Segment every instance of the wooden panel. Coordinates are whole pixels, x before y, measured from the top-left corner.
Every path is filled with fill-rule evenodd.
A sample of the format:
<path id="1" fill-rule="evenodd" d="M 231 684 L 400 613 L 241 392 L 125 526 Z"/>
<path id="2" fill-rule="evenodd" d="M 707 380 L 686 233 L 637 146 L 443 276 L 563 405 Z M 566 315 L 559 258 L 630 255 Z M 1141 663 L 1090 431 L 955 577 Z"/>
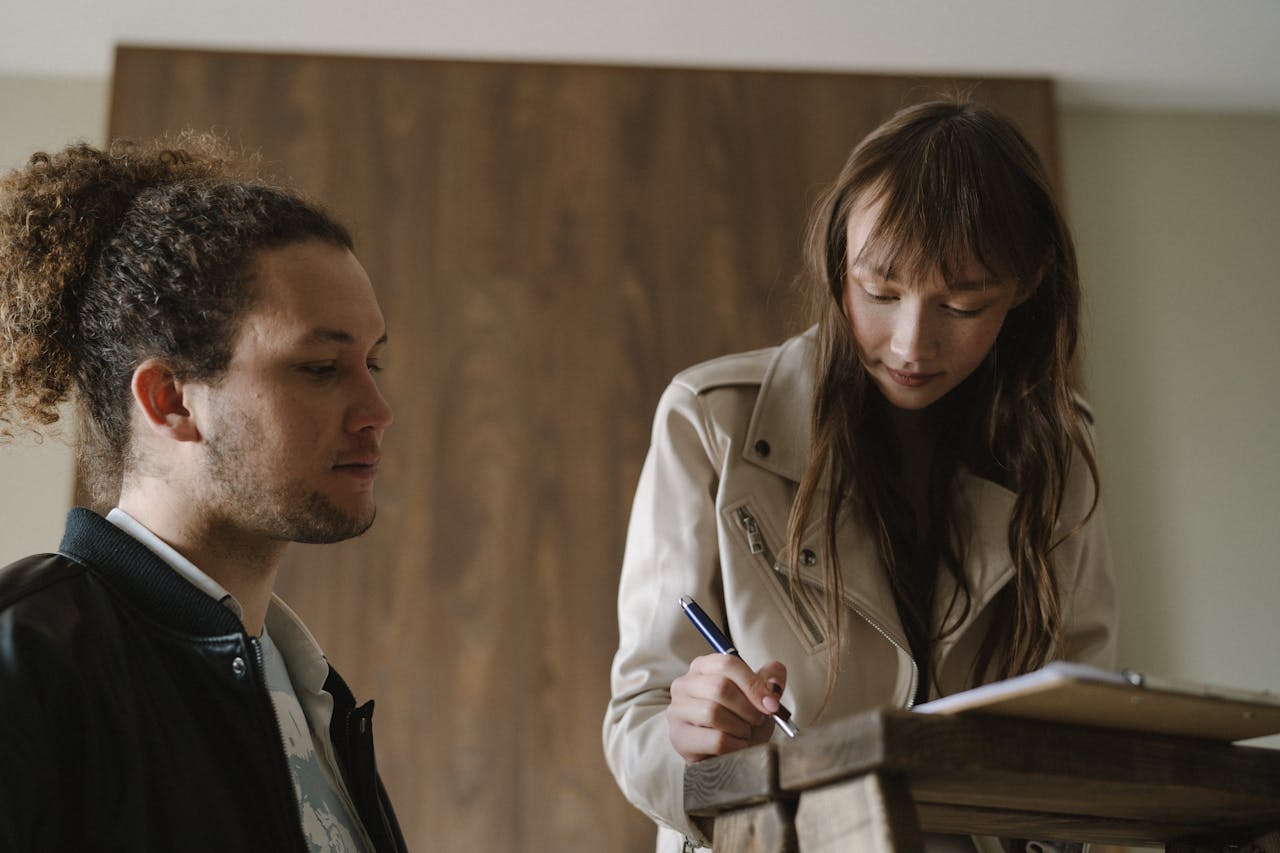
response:
<path id="1" fill-rule="evenodd" d="M 777 755 L 777 801 L 785 803 L 798 795 L 797 834 L 803 849 L 814 843 L 825 849 L 884 849 L 913 841 L 890 839 L 916 823 L 926 831 L 1142 845 L 1176 842 L 1185 850 L 1224 849 L 1230 844 L 1265 850 L 1280 841 L 1280 752 L 1201 740 L 981 716 L 936 716 L 878 709 L 807 730 L 804 737 L 693 764 L 686 771 L 686 798 L 698 815 L 712 816 L 746 798 L 705 793 L 715 783 L 731 793 L 758 786 L 760 755 Z"/>
<path id="2" fill-rule="evenodd" d="M 971 807 L 917 802 L 916 809 L 922 829 L 929 832 L 990 835 L 1003 838 L 1029 838 L 1070 842 L 1090 842 L 1090 853 L 1101 853 L 1099 842 L 1124 846 L 1112 853 L 1125 853 L 1128 846 L 1161 847 L 1165 840 L 1194 833 L 1194 825 L 1171 823 L 1161 824 L 1094 817 Z"/>
<path id="3" fill-rule="evenodd" d="M 599 730 L 616 630 L 614 603 L 625 525 L 658 394 L 672 373 L 703 358 L 773 343 L 798 327 L 790 294 L 805 213 L 821 187 L 833 179 L 853 143 L 897 107 L 969 81 L 800 74 L 312 57 L 123 48 L 117 55 L 110 132 L 144 137 L 185 127 L 225 128 L 350 221 L 390 324 L 391 344 L 384 385 L 398 418 L 387 435 L 378 524 L 352 544 L 292 548 L 279 585 L 360 695 L 377 697 L 381 767 L 412 846 L 420 850 L 651 850 L 653 828 L 618 795 L 601 756 Z M 1054 157 L 1051 89 L 1046 80 L 982 83 L 976 95 L 1018 117 L 1041 150 Z"/>
<path id="4" fill-rule="evenodd" d="M 806 737 L 778 745 L 779 785 L 784 790 L 801 790 L 833 779 L 887 769 L 905 774 L 916 801 L 1040 813 L 1138 820 L 1167 825 L 1196 825 L 1206 828 L 1273 826 L 1280 821 L 1280 752 L 1158 735 L 1063 726 L 1017 719 L 974 716 L 947 717 L 878 710 L 855 716 L 806 733 Z"/>
<path id="5" fill-rule="evenodd" d="M 828 786 L 808 789 L 801 794 L 796 815 L 796 833 L 801 849 L 810 853 L 924 853 L 923 839 L 910 794 L 904 780 L 894 774 L 871 773 Z"/>
<path id="6" fill-rule="evenodd" d="M 718 757 L 713 761 L 703 761 L 690 766 L 685 775 L 684 805 L 689 814 L 697 816 L 718 814 L 726 810 L 764 801 L 777 796 L 779 792 L 776 750 L 772 743 L 766 743 Z"/>
<path id="7" fill-rule="evenodd" d="M 775 801 L 760 806 L 742 809 L 722 815 L 716 820 L 713 843 L 714 853 L 795 853 L 798 849 L 793 816 L 782 803 Z"/>

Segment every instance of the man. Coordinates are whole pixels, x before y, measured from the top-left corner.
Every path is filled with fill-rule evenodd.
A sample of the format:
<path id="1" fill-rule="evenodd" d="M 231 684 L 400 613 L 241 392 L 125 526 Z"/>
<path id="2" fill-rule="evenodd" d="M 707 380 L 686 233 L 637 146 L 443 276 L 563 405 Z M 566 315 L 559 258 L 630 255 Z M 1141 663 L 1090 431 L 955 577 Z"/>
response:
<path id="1" fill-rule="evenodd" d="M 287 542 L 329 543 L 359 535 L 372 524 L 380 442 L 392 415 L 374 380 L 387 339 L 384 318 L 345 228 L 294 193 L 234 176 L 240 165 L 213 141 L 194 136 L 174 146 L 74 146 L 52 157 L 41 155 L 0 182 L 0 424 L 49 423 L 60 401 L 73 399 L 81 415 L 81 458 L 98 494 L 116 504 L 106 516 L 73 508 L 58 553 L 29 557 L 0 571 L 0 850 L 399 851 L 405 844 L 374 764 L 370 703 L 360 708 L 303 625 L 271 592 Z"/>

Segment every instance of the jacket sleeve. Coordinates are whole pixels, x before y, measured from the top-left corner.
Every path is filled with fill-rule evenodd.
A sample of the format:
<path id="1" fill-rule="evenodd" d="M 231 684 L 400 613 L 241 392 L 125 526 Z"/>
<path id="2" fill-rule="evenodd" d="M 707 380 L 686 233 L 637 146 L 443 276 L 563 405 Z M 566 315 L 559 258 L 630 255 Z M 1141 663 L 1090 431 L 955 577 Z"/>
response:
<path id="1" fill-rule="evenodd" d="M 1115 669 L 1116 662 L 1117 611 L 1108 540 L 1100 506 L 1078 535 L 1080 541 L 1075 551 L 1074 587 L 1066 602 L 1065 616 L 1064 659 L 1092 665 L 1105 669 Z"/>
<path id="2" fill-rule="evenodd" d="M 606 759 L 626 798 L 654 820 L 701 842 L 706 839 L 683 810 L 683 778 L 685 763 L 670 743 L 665 711 L 670 702 L 670 683 L 686 672 L 692 659 L 709 651 L 693 627 L 687 623 L 678 602 L 682 595 L 692 595 L 715 619 L 722 619 L 715 493 L 718 485 L 718 452 L 696 395 L 688 388 L 673 382 L 659 403 L 650 447 L 635 496 L 626 542 L 618 599 L 619 645 L 611 671 L 612 696 L 604 719 L 603 736 Z"/>
<path id="3" fill-rule="evenodd" d="M 0 602 L 0 805 L 0 853 L 32 852 L 57 849 L 60 845 L 59 832 L 66 831 L 53 806 L 61 800 L 52 794 L 59 790 L 52 726 L 61 709 L 49 706 L 46 700 L 49 691 L 75 681 L 51 666 L 40 666 L 35 651 L 40 645 L 40 627 L 25 620 L 21 609 Z"/>

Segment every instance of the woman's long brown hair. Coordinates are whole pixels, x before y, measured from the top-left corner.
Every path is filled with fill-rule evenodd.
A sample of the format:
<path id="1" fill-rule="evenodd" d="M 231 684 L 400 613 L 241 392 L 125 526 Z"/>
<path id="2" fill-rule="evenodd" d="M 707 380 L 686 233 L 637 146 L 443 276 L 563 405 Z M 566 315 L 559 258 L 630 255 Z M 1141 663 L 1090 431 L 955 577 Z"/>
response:
<path id="1" fill-rule="evenodd" d="M 1037 154 L 1011 121 L 984 106 L 947 101 L 922 104 L 900 111 L 856 146 L 835 183 L 819 201 L 808 233 L 806 278 L 817 322 L 812 452 L 789 519 L 789 555 L 801 554 L 801 538 L 812 517 L 822 518 L 828 556 L 820 590 L 800 582 L 798 565 L 791 559 L 793 606 L 819 611 L 829 651 L 825 706 L 836 686 L 842 639 L 843 583 L 836 547 L 836 530 L 851 519 L 863 520 L 874 537 L 909 636 L 925 636 L 927 649 L 964 622 L 973 604 L 963 568 L 968 524 L 953 488 L 962 467 L 1004 486 L 1016 495 L 1007 535 L 1014 577 L 991 604 L 995 611 L 970 673 L 973 684 L 1038 668 L 1062 647 L 1063 607 L 1051 554 L 1065 537 L 1057 532 L 1072 457 L 1083 461 L 1096 488 L 1097 469 L 1082 412 L 1071 389 L 1072 362 L 1077 343 L 1080 294 L 1075 250 Z M 929 481 L 927 554 L 954 578 L 957 591 L 940 625 L 931 625 L 931 602 L 911 593 L 909 545 L 915 538 L 915 516 L 897 484 L 900 450 L 888 420 L 887 404 L 865 370 L 841 300 L 847 276 L 847 228 L 851 210 L 876 201 L 881 213 L 861 253 L 906 279 L 939 271 L 944 279 L 975 260 L 997 279 L 1013 282 L 1022 301 L 1008 313 L 992 351 L 975 373 L 938 403 L 944 416 Z"/>

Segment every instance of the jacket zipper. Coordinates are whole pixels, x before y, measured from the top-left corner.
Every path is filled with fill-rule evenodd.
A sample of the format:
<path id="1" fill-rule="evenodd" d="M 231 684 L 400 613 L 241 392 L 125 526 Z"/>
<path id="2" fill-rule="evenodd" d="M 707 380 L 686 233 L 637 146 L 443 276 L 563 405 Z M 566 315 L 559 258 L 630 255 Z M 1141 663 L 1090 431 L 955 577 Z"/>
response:
<path id="1" fill-rule="evenodd" d="M 850 608 L 895 647 L 906 655 L 911 664 L 911 674 L 910 691 L 906 706 L 908 710 L 914 707 L 919 678 L 919 667 L 911 653 L 900 644 L 881 626 L 856 607 L 850 605 Z"/>
<path id="2" fill-rule="evenodd" d="M 389 801 L 385 798 L 376 769 L 376 759 L 373 749 L 371 726 L 372 709 L 367 706 L 356 707 L 350 689 L 338 674 L 331 667 L 323 689 L 334 697 L 334 713 L 329 730 L 337 762 L 335 769 L 347 788 L 357 819 L 363 826 L 374 851 L 404 851 L 403 836 L 394 830 Z M 380 823 L 383 837 L 378 837 L 377 828 Z"/>
<path id="3" fill-rule="evenodd" d="M 358 708 L 347 713 L 348 731 L 350 730 L 351 717 L 356 716 L 356 743 L 352 747 L 348 736 L 349 750 L 352 764 L 360 763 L 360 768 L 352 774 L 355 786 L 362 791 L 361 800 L 372 798 L 372 802 L 365 802 L 364 810 L 377 815 L 381 826 L 387 850 L 397 849 L 395 834 L 392 830 L 379 790 L 376 766 L 368 766 L 377 762 L 372 744 L 372 738 L 369 728 L 372 720 Z M 383 848 L 373 837 L 372 829 L 366 825 L 365 830 L 375 851 Z M 359 802 L 353 794 L 353 804 L 356 810 L 358 819 L 365 822 Z M 363 777 L 367 777 L 371 787 L 370 791 L 364 792 Z M 367 793 L 370 797 L 364 797 L 363 793 Z"/>
<path id="4" fill-rule="evenodd" d="M 276 738 L 277 746 L 276 753 L 277 759 L 276 764 L 282 771 L 287 784 L 286 790 L 293 791 L 293 779 L 285 755 L 283 734 L 273 700 L 265 685 L 265 662 L 261 641 L 255 637 L 250 637 L 249 641 L 253 650 L 259 683 L 258 692 L 265 700 Z M 302 839 L 306 848 L 306 834 L 302 822 L 301 812 L 296 800 L 289 805 L 298 831 L 296 838 Z"/>
<path id="5" fill-rule="evenodd" d="M 758 522 L 744 505 L 738 509 L 737 514 L 740 522 L 746 532 L 750 553 L 763 555 L 774 568 L 776 573 L 778 563 L 772 552 L 768 547 Z M 859 608 L 847 601 L 846 605 L 892 645 L 904 654 L 911 663 L 911 680 L 906 709 L 914 707 L 919 675 L 919 668 L 911 653 L 899 643 L 879 624 Z M 797 608 L 812 637 L 819 641 L 822 637 L 821 631 L 813 621 L 811 616 L 801 608 Z M 788 578 L 784 583 L 790 596 L 790 582 Z"/>
<path id="6" fill-rule="evenodd" d="M 769 564 L 775 576 L 784 588 L 789 600 L 791 596 L 791 583 L 789 575 L 778 569 L 779 563 L 766 541 L 757 520 L 745 506 L 737 510 L 738 519 L 746 533 L 750 554 L 761 555 Z M 823 636 L 821 629 L 808 611 L 802 608 L 796 608 L 811 643 L 816 646 L 822 642 Z"/>

